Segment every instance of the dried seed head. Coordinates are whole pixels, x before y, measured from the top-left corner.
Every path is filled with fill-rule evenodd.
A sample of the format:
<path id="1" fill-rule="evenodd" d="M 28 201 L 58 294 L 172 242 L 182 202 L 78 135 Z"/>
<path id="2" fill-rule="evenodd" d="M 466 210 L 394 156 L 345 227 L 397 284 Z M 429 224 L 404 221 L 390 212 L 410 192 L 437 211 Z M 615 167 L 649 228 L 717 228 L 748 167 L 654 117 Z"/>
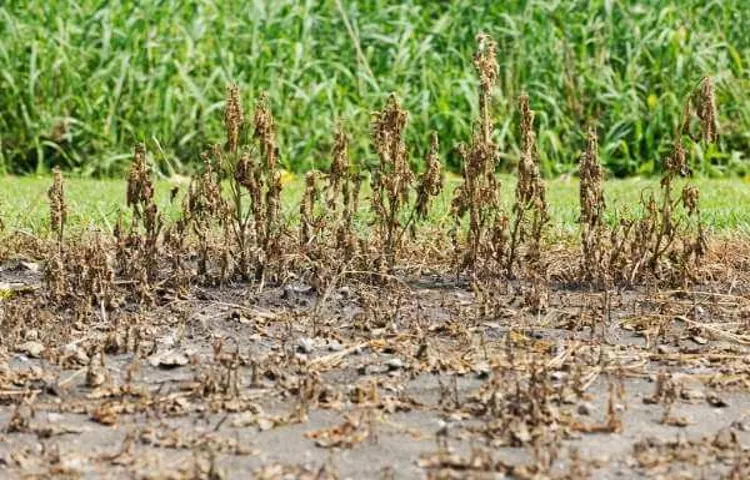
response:
<path id="1" fill-rule="evenodd" d="M 685 185 L 682 191 L 682 202 L 687 211 L 689 215 L 693 215 L 697 214 L 699 210 L 699 206 L 700 194 L 699 189 L 694 185 Z"/>
<path id="2" fill-rule="evenodd" d="M 529 96 L 524 93 L 519 98 L 519 108 L 521 115 L 521 121 L 520 125 L 521 135 L 521 148 L 523 153 L 531 153 L 533 150 L 535 136 L 533 130 L 534 114 L 530 107 L 530 103 Z"/>
<path id="3" fill-rule="evenodd" d="M 537 195 L 537 188 L 539 184 L 539 176 L 538 167 L 535 161 L 535 136 L 533 128 L 534 114 L 529 105 L 529 97 L 523 93 L 519 99 L 519 107 L 521 115 L 521 121 L 520 125 L 521 133 L 521 150 L 518 168 L 519 175 L 516 193 L 516 197 L 517 205 L 523 206 L 534 199 Z"/>
<path id="4" fill-rule="evenodd" d="M 239 147 L 240 136 L 244 123 L 244 115 L 241 102 L 241 96 L 239 88 L 236 84 L 231 84 L 227 86 L 225 111 L 224 114 L 225 129 L 227 137 L 226 150 L 232 153 L 236 153 Z"/>
<path id="5" fill-rule="evenodd" d="M 579 170 L 580 180 L 580 194 L 581 222 L 586 225 L 593 226 L 597 225 L 601 223 L 601 217 L 605 209 L 605 202 L 602 187 L 602 170 L 600 164 L 598 138 L 595 130 L 593 127 L 588 130 L 586 149 L 581 158 L 581 162 Z"/>
<path id="6" fill-rule="evenodd" d="M 331 186 L 338 185 L 340 181 L 346 177 L 349 173 L 348 148 L 350 140 L 349 136 L 343 126 L 339 125 L 336 130 L 334 137 L 334 143 L 332 151 L 332 159 L 329 176 Z"/>
<path id="7" fill-rule="evenodd" d="M 136 208 L 136 215 L 148 204 L 153 200 L 154 191 L 150 176 L 150 170 L 147 165 L 146 160 L 146 150 L 144 144 L 137 144 L 135 150 L 132 164 L 128 179 L 127 196 L 127 206 Z"/>
<path id="8" fill-rule="evenodd" d="M 699 100 L 697 110 L 697 115 L 701 122 L 704 142 L 708 143 L 714 143 L 717 139 L 717 129 L 718 131 L 716 105 L 713 84 L 710 77 L 706 76 L 702 81 L 699 93 Z"/>
<path id="9" fill-rule="evenodd" d="M 277 157 L 277 152 L 275 136 L 275 121 L 270 108 L 267 95 L 263 92 L 257 101 L 254 116 L 254 127 L 255 125 L 254 137 L 259 141 L 261 153 L 265 159 L 266 168 L 270 171 L 274 171 L 276 167 Z"/>
<path id="10" fill-rule="evenodd" d="M 549 219 L 547 209 L 545 187 L 540 174 L 535 143 L 535 136 L 533 124 L 534 116 L 529 104 L 529 97 L 524 94 L 519 97 L 521 148 L 518 166 L 518 182 L 515 194 L 515 203 L 513 209 L 515 218 L 512 228 L 506 268 L 509 273 L 513 276 L 514 263 L 518 260 L 517 251 L 521 245 L 526 244 L 525 260 L 523 264 L 534 280 L 533 295 L 528 298 L 534 300 L 530 305 L 537 309 L 543 304 L 542 299 L 544 298 L 541 275 L 542 267 L 540 247 L 544 228 Z"/>
<path id="11" fill-rule="evenodd" d="M 493 127 L 490 112 L 490 108 L 491 92 L 495 85 L 497 79 L 498 65 L 496 59 L 496 44 L 492 38 L 484 34 L 477 35 L 478 48 L 474 55 L 474 65 L 480 81 L 479 101 L 480 117 L 480 128 L 482 140 L 476 144 L 481 144 L 486 151 L 484 156 L 489 156 L 492 149 L 491 135 Z"/>
<path id="12" fill-rule="evenodd" d="M 405 146 L 403 143 L 403 135 L 408 116 L 407 112 L 403 109 L 395 95 L 391 94 L 384 109 L 375 113 L 375 119 L 373 123 L 373 143 L 380 157 L 381 165 L 390 163 L 397 167 L 400 161 L 405 159 Z"/>
<path id="13" fill-rule="evenodd" d="M 607 249 L 603 244 L 603 215 L 606 207 L 602 187 L 602 172 L 599 157 L 599 150 L 598 139 L 595 129 L 592 127 L 588 129 L 586 148 L 582 156 L 579 169 L 580 183 L 580 213 L 582 260 L 582 270 L 585 279 L 601 281 L 607 277 L 607 268 L 604 264 Z"/>
<path id="14" fill-rule="evenodd" d="M 702 138 L 705 143 L 716 143 L 718 136 L 718 129 L 717 110 L 713 83 L 710 77 L 706 76 L 702 80 L 698 88 L 692 91 L 685 101 L 682 117 L 681 133 L 691 134 L 690 133 L 694 112 L 700 121 Z"/>
<path id="15" fill-rule="evenodd" d="M 380 168 L 378 172 L 378 180 L 387 191 L 389 197 L 399 196 L 404 197 L 408 194 L 408 189 L 414 178 L 413 173 L 409 167 L 407 160 L 406 147 L 404 141 L 404 131 L 408 116 L 407 112 L 402 107 L 395 96 L 390 94 L 387 104 L 383 110 L 375 114 L 375 120 L 373 124 L 373 142 L 380 159 Z"/>
<path id="16" fill-rule="evenodd" d="M 689 173 L 688 169 L 686 153 L 682 141 L 678 139 L 674 144 L 672 152 L 667 158 L 665 162 L 665 168 L 668 176 L 686 175 Z"/>
<path id="17" fill-rule="evenodd" d="M 376 215 L 379 234 L 389 268 L 393 265 L 400 236 L 396 233 L 400 225 L 399 210 L 408 203 L 410 187 L 414 180 L 414 175 L 408 164 L 404 136 L 407 114 L 393 94 L 388 99 L 386 106 L 379 112 L 375 112 L 372 130 L 373 145 L 378 154 L 379 164 L 372 178 L 372 207 Z"/>
<path id="18" fill-rule="evenodd" d="M 482 91 L 489 93 L 495 85 L 497 77 L 498 65 L 496 59 L 496 43 L 489 35 L 483 34 L 479 34 L 476 39 L 479 47 L 474 55 L 474 65 L 480 79 Z"/>

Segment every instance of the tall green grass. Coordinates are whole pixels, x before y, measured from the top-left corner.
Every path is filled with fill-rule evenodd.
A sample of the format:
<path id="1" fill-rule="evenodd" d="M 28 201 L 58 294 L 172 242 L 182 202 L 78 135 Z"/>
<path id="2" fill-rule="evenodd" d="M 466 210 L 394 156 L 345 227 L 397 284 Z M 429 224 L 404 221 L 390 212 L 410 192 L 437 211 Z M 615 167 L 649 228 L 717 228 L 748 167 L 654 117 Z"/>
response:
<path id="1" fill-rule="evenodd" d="M 538 136 L 545 174 L 573 171 L 583 140 L 584 124 L 593 120 L 600 131 L 604 163 L 617 176 L 653 172 L 678 125 L 683 99 L 705 73 L 715 77 L 720 108 L 721 152 L 697 152 L 698 170 L 705 174 L 746 173 L 746 154 L 750 145 L 750 34 L 750 3 L 741 1 L 671 0 L 506 0 L 502 1 L 272 0 L 145 0 L 138 2 L 111 2 L 99 0 L 8 0 L 0 3 L 0 171 L 19 173 L 46 170 L 57 164 L 85 175 L 118 175 L 128 163 L 133 142 L 145 141 L 163 173 L 188 170 L 208 144 L 220 141 L 224 90 L 227 82 L 237 82 L 243 90 L 248 109 L 260 91 L 268 91 L 279 128 L 281 156 L 286 168 L 298 170 L 326 165 L 335 121 L 347 123 L 355 139 L 353 154 L 363 162 L 373 159 L 368 146 L 370 113 L 381 106 L 388 92 L 395 91 L 411 113 L 408 136 L 415 162 L 426 148 L 428 130 L 439 131 L 445 160 L 456 167 L 455 145 L 469 137 L 475 110 L 475 82 L 471 57 L 477 32 L 487 32 L 498 41 L 500 70 L 494 113 L 498 124 L 496 140 L 507 168 L 517 156 L 516 96 L 527 90 L 537 113 Z"/>

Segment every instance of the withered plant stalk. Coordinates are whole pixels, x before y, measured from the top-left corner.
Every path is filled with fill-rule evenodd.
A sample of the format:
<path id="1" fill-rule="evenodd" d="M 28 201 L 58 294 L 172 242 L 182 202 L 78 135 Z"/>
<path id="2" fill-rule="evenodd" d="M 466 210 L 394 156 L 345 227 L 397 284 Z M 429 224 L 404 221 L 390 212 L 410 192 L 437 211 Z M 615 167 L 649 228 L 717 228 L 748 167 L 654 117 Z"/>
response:
<path id="1" fill-rule="evenodd" d="M 191 182 L 183 206 L 183 224 L 178 225 L 179 229 L 178 235 L 188 233 L 188 226 L 195 235 L 198 241 L 198 274 L 205 277 L 208 273 L 210 259 L 214 249 L 212 245 L 212 228 L 219 226 L 227 216 L 228 207 L 221 193 L 218 175 L 215 171 L 211 155 L 207 153 L 202 155 L 204 168 L 199 176 Z M 225 250 L 229 245 L 223 245 Z"/>
<path id="2" fill-rule="evenodd" d="M 355 172 L 354 166 L 350 164 L 349 153 L 349 145 L 351 140 L 349 135 L 340 124 L 336 130 L 334 137 L 334 143 L 332 151 L 332 161 L 328 176 L 326 199 L 330 220 L 335 228 L 336 248 L 344 251 L 350 259 L 354 254 L 357 242 L 353 229 L 354 219 L 358 211 L 359 194 L 363 177 Z"/>
<path id="3" fill-rule="evenodd" d="M 63 175 L 59 168 L 55 168 L 53 184 L 48 191 L 48 196 L 50 203 L 50 227 L 55 236 L 56 248 L 46 263 L 44 273 L 44 280 L 48 287 L 53 302 L 62 303 L 69 293 L 64 244 L 64 228 L 67 217 L 67 206 L 65 200 Z"/>
<path id="4" fill-rule="evenodd" d="M 62 253 L 63 249 L 65 223 L 67 219 L 67 206 L 65 202 L 64 185 L 63 175 L 60 169 L 56 166 L 53 171 L 53 183 L 48 192 L 48 196 L 50 203 L 50 227 L 56 237 L 58 252 Z"/>
<path id="5" fill-rule="evenodd" d="M 134 151 L 133 161 L 128 178 L 126 205 L 131 208 L 132 216 L 129 231 L 124 233 L 121 219 L 115 227 L 115 236 L 118 240 L 118 258 L 121 270 L 126 277 L 136 282 L 141 300 L 150 298 L 150 283 L 157 275 L 160 240 L 163 223 L 154 198 L 155 191 L 150 169 L 147 164 L 145 144 L 137 144 Z"/>
<path id="6" fill-rule="evenodd" d="M 320 195 L 317 183 L 320 174 L 316 171 L 309 171 L 305 177 L 305 188 L 302 200 L 299 207 L 300 219 L 300 246 L 303 248 L 309 247 L 313 241 L 320 223 L 315 214 L 315 206 Z"/>
<path id="7" fill-rule="evenodd" d="M 416 220 L 425 220 L 428 215 L 431 200 L 439 195 L 443 187 L 442 169 L 439 154 L 439 142 L 437 132 L 430 133 L 430 144 L 425 157 L 425 163 L 426 167 L 419 179 L 416 191 L 416 200 L 413 212 L 406 226 L 411 228 L 412 232 L 412 236 L 416 236 Z"/>
<path id="8" fill-rule="evenodd" d="M 225 222 L 225 231 L 233 233 L 239 252 L 238 270 L 243 278 L 250 278 L 250 268 L 254 267 L 256 280 L 263 280 L 266 264 L 280 254 L 278 242 L 281 232 L 280 204 L 281 178 L 277 168 L 278 153 L 275 141 L 275 123 L 265 93 L 258 99 L 253 117 L 254 126 L 253 139 L 257 143 L 260 159 L 256 158 L 252 149 L 241 144 L 245 126 L 239 90 L 235 85 L 230 85 L 227 90 L 225 125 L 227 136 L 226 152 L 214 151 L 230 178 L 231 195 L 229 217 L 231 221 Z M 250 204 L 245 207 L 243 199 L 246 194 Z"/>
<path id="9" fill-rule="evenodd" d="M 399 217 L 404 206 L 408 204 L 410 188 L 414 180 L 414 175 L 408 164 L 406 148 L 404 142 L 404 131 L 407 120 L 407 113 L 401 106 L 395 96 L 391 95 L 382 111 L 376 113 L 372 133 L 373 144 L 379 158 L 379 163 L 373 175 L 372 182 L 373 199 L 372 204 L 376 218 L 378 235 L 383 248 L 385 265 L 390 269 L 394 266 L 398 242 L 398 230 L 401 224 Z"/>
<path id="10" fill-rule="evenodd" d="M 509 276 L 514 276 L 514 267 L 518 260 L 518 248 L 528 242 L 526 256 L 531 263 L 538 262 L 541 249 L 541 242 L 544 228 L 549 220 L 545 193 L 546 189 L 540 174 L 535 142 L 535 134 L 533 129 L 534 115 L 529 106 L 529 97 L 524 94 L 519 99 L 519 106 L 521 117 L 521 149 L 518 167 L 518 182 L 516 187 L 513 211 L 514 217 L 506 266 L 506 270 Z"/>
<path id="11" fill-rule="evenodd" d="M 599 156 L 598 138 L 595 130 L 592 126 L 588 131 L 585 151 L 581 158 L 579 171 L 580 183 L 579 189 L 580 205 L 581 244 L 582 252 L 582 276 L 584 281 L 591 281 L 600 282 L 606 272 L 603 265 L 604 257 L 604 231 L 603 217 L 606 207 L 602 184 L 602 171 Z"/>
<path id="12" fill-rule="evenodd" d="M 500 196 L 500 185 L 495 176 L 496 152 L 492 137 L 494 125 L 490 112 L 491 95 L 497 79 L 496 44 L 488 35 L 478 35 L 478 49 L 474 56 L 474 65 L 480 81 L 479 96 L 479 105 L 480 115 L 469 146 L 459 146 L 459 153 L 463 160 L 463 183 L 456 189 L 452 203 L 452 214 L 454 218 L 453 241 L 456 253 L 463 252 L 457 260 L 458 272 L 469 268 L 475 275 L 479 263 L 485 263 L 490 260 L 501 261 L 504 254 L 507 225 L 507 217 L 502 214 L 499 200 Z M 461 220 L 468 214 L 469 220 L 469 230 L 464 249 L 458 241 Z"/>
<path id="13" fill-rule="evenodd" d="M 230 176 L 231 194 L 231 208 L 228 213 L 232 220 L 231 225 L 239 252 L 238 269 L 243 278 L 247 278 L 249 274 L 248 230 L 253 211 L 243 209 L 243 188 L 249 190 L 254 187 L 252 167 L 253 162 L 249 151 L 242 152 L 240 148 L 241 136 L 244 136 L 245 123 L 240 91 L 238 85 L 230 84 L 227 88 L 225 111 L 224 117 L 226 137 L 227 137 L 224 154 L 218 149 L 214 148 L 214 155 L 223 166 Z"/>

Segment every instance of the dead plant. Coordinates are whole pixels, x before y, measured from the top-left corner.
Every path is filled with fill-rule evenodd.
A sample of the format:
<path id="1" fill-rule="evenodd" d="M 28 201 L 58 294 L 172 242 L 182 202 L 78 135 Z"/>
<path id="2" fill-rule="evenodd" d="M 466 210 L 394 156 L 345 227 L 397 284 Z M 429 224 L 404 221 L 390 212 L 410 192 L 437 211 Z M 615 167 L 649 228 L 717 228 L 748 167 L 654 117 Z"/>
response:
<path id="1" fill-rule="evenodd" d="M 607 272 L 607 268 L 604 264 L 606 251 L 604 215 L 606 206 L 602 185 L 602 171 L 599 156 L 598 137 L 595 130 L 592 126 L 587 133 L 586 149 L 581 158 L 579 171 L 580 183 L 580 215 L 579 222 L 581 226 L 581 248 L 582 252 L 581 271 L 583 280 L 600 284 Z"/>
<path id="2" fill-rule="evenodd" d="M 531 284 L 526 290 L 524 297 L 526 305 L 534 311 L 540 311 L 546 308 L 548 295 L 546 265 L 542 255 L 542 242 L 544 233 L 549 221 L 544 183 L 540 176 L 538 153 L 536 149 L 534 127 L 533 128 L 534 115 L 530 108 L 528 95 L 522 95 L 518 101 L 521 115 L 521 153 L 518 166 L 518 178 L 513 209 L 513 225 L 511 230 L 509 250 L 507 255 L 506 272 L 511 278 L 515 276 L 514 267 L 523 258 L 524 275 Z M 523 256 L 518 255 L 523 247 Z"/>
<path id="3" fill-rule="evenodd" d="M 425 220 L 428 215 L 431 200 L 436 197 L 441 193 L 443 186 L 442 169 L 439 157 L 439 144 L 437 132 L 432 132 L 430 136 L 430 145 L 425 158 L 425 170 L 418 180 L 418 185 L 416 191 L 416 203 L 411 217 L 407 222 L 407 227 L 410 227 L 412 236 L 416 238 L 416 220 Z"/>
<path id="4" fill-rule="evenodd" d="M 508 219 L 502 212 L 500 205 L 500 186 L 495 175 L 497 153 L 492 138 L 494 124 L 490 112 L 491 95 L 497 79 L 496 44 L 488 35 L 478 35 L 478 49 L 474 56 L 474 64 L 480 81 L 479 98 L 479 117 L 469 146 L 459 146 L 459 153 L 463 160 L 463 183 L 456 189 L 452 203 L 452 213 L 454 220 L 454 227 L 451 233 L 453 240 L 458 272 L 469 270 L 474 274 L 491 267 L 490 262 L 501 263 L 505 252 L 506 236 Z M 468 234 L 464 245 L 459 241 L 458 236 L 462 221 L 468 215 Z"/>
<path id="5" fill-rule="evenodd" d="M 506 268 L 509 275 L 513 277 L 515 264 L 519 262 L 518 249 L 527 243 L 526 261 L 533 264 L 540 261 L 541 246 L 543 231 L 549 220 L 545 195 L 545 185 L 541 178 L 533 124 L 534 114 L 529 105 L 529 97 L 524 94 L 519 98 L 519 107 L 521 115 L 521 152 L 518 167 L 518 178 L 513 209 L 514 216 Z"/>
<path id="6" fill-rule="evenodd" d="M 300 245 L 303 249 L 310 247 L 320 232 L 321 222 L 322 218 L 316 215 L 315 208 L 320 196 L 320 191 L 318 185 L 319 172 L 315 171 L 309 171 L 305 177 L 305 188 L 302 200 L 299 207 L 300 219 Z"/>
<path id="7" fill-rule="evenodd" d="M 65 201 L 64 184 L 62 173 L 57 167 L 54 171 L 54 178 L 53 183 L 48 192 L 48 196 L 50 203 L 50 227 L 55 236 L 56 248 L 54 252 L 48 259 L 45 266 L 45 281 L 54 302 L 61 302 L 66 296 L 69 289 L 67 285 L 64 244 L 64 230 L 67 217 L 67 206 Z"/>
<path id="8" fill-rule="evenodd" d="M 63 248 L 64 232 L 68 211 L 65 200 L 63 172 L 57 167 L 53 171 L 53 183 L 48 192 L 48 196 L 50 203 L 50 228 L 55 235 L 58 251 L 62 252 Z"/>
<path id="9" fill-rule="evenodd" d="M 154 198 L 155 191 L 150 169 L 147 164 L 145 144 L 138 144 L 135 148 L 133 162 L 128 178 L 126 204 L 131 210 L 131 218 L 129 226 L 125 227 L 121 216 L 115 228 L 115 237 L 117 241 L 117 257 L 120 274 L 127 279 L 135 283 L 137 296 L 142 301 L 152 301 L 152 284 L 157 278 L 163 222 Z"/>
<path id="10" fill-rule="evenodd" d="M 376 113 L 372 131 L 373 145 L 379 157 L 379 163 L 372 177 L 372 206 L 375 216 L 377 233 L 383 249 L 383 255 L 378 262 L 381 266 L 391 270 L 395 263 L 401 225 L 400 215 L 408 204 L 410 189 L 414 179 L 414 174 L 409 166 L 404 138 L 404 131 L 408 116 L 394 95 L 391 95 L 382 111 Z"/>

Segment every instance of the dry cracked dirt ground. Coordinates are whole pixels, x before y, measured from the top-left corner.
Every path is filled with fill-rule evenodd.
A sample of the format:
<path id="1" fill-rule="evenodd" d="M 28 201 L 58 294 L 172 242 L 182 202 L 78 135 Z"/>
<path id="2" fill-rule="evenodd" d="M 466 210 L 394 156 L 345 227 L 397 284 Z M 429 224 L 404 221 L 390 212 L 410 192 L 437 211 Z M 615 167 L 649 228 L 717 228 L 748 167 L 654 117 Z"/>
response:
<path id="1" fill-rule="evenodd" d="M 705 285 L 694 291 L 643 289 L 605 294 L 553 285 L 548 310 L 535 314 L 523 308 L 513 284 L 503 284 L 481 295 L 458 281 L 425 277 L 378 286 L 352 279 L 319 295 L 307 285 L 268 286 L 261 293 L 246 285 L 194 289 L 187 297 L 163 292 L 154 307 L 122 306 L 120 310 L 81 317 L 73 311 L 52 311 L 39 303 L 39 276 L 33 264 L 10 262 L 0 268 L 0 281 L 9 293 L 1 301 L 4 340 L 0 352 L 0 478 L 630 478 L 750 478 L 750 364 L 747 329 L 750 316 L 750 295 L 737 286 Z"/>

